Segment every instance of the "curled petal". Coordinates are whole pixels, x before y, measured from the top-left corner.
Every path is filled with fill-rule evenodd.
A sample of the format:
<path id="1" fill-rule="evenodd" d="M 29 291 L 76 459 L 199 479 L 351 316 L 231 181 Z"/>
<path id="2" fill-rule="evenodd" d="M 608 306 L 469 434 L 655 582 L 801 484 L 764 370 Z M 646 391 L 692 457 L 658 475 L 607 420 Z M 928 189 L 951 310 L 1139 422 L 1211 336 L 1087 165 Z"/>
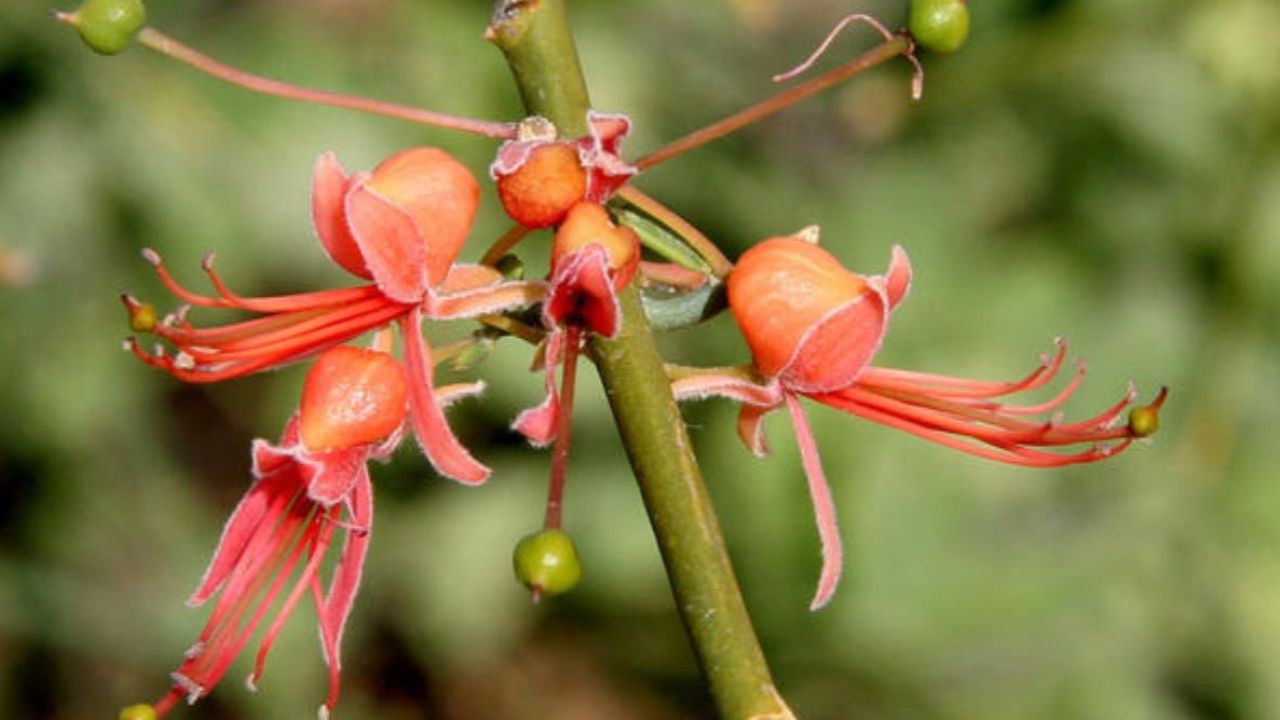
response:
<path id="1" fill-rule="evenodd" d="M 467 263 L 455 263 L 450 268 L 443 282 L 433 289 L 443 294 L 460 293 L 486 286 L 498 284 L 504 280 L 503 275 L 494 268 L 487 265 Z"/>
<path id="2" fill-rule="evenodd" d="M 737 424 L 737 430 L 740 438 L 752 454 L 760 458 L 767 456 L 770 451 L 764 432 L 763 421 L 768 414 L 777 408 L 777 406 L 761 406 L 745 404 L 740 408 Z"/>
<path id="3" fill-rule="evenodd" d="M 323 507 L 329 508 L 348 497 L 362 477 L 367 475 L 366 464 L 370 455 L 370 444 L 355 447 L 320 453 L 306 453 L 311 456 L 305 460 L 299 459 L 299 473 L 306 486 L 308 497 Z"/>
<path id="4" fill-rule="evenodd" d="M 589 136 L 576 142 L 580 159 L 587 172 L 586 200 L 602 203 L 639 172 L 638 168 L 625 162 L 620 155 L 620 145 L 632 126 L 627 115 L 589 111 L 587 116 Z"/>
<path id="5" fill-rule="evenodd" d="M 527 163 L 534 150 L 551 142 L 550 140 L 527 140 L 511 139 L 500 145 L 489 168 L 489 176 L 494 180 L 513 174 Z"/>
<path id="6" fill-rule="evenodd" d="M 833 595 L 842 573 L 843 556 L 834 503 L 813 436 L 803 409 L 794 395 L 787 394 L 785 399 L 792 421 L 803 466 L 807 478 L 822 550 L 822 567 L 818 584 L 809 609 L 815 611 L 826 605 Z"/>
<path id="7" fill-rule="evenodd" d="M 561 363 L 566 333 L 558 329 L 551 332 L 544 345 L 545 353 L 542 359 L 545 393 L 543 401 L 536 406 L 524 410 L 518 414 L 512 425 L 512 429 L 524 436 L 532 444 L 537 447 L 545 447 L 555 439 L 560 406 L 555 380 L 555 368 Z"/>
<path id="8" fill-rule="evenodd" d="M 583 327 L 605 337 L 614 337 L 618 331 L 621 311 L 613 279 L 610 275 L 609 259 L 605 248 L 598 244 L 592 244 L 561 257 L 550 281 L 550 292 L 543 306 L 543 321 L 549 328 L 570 324 Z"/>
<path id="9" fill-rule="evenodd" d="M 422 336 L 420 328 L 421 310 L 415 310 L 407 317 L 400 319 L 405 346 L 405 357 L 410 383 L 410 417 L 415 434 L 424 453 L 435 469 L 443 475 L 466 484 L 473 485 L 483 483 L 490 474 L 490 469 L 478 462 L 462 445 L 449 427 L 433 391 L 433 367 L 430 350 Z"/>
<path id="10" fill-rule="evenodd" d="M 347 513 L 356 529 L 347 533 L 341 556 L 334 571 L 327 595 L 321 599 L 317 597 L 317 611 L 320 627 L 321 643 L 330 676 L 330 691 L 324 706 L 330 709 L 335 705 L 339 694 L 340 651 L 344 630 L 361 580 L 362 570 L 368 547 L 373 517 L 373 500 L 371 484 L 366 470 L 354 486 L 346 502 Z M 318 580 L 313 587 L 318 589 Z"/>
<path id="11" fill-rule="evenodd" d="M 524 436 L 534 447 L 544 447 L 550 444 L 555 438 L 559 408 L 558 396 L 554 386 L 553 372 L 549 370 L 546 374 L 547 382 L 545 398 L 538 405 L 520 412 L 512 424 L 512 429 Z"/>
<path id="12" fill-rule="evenodd" d="M 872 285 L 881 288 L 885 294 L 889 311 L 894 310 L 906 296 L 910 288 L 912 279 L 912 268 L 908 257 L 901 245 L 894 245 L 891 252 L 891 261 L 889 267 L 884 276 L 874 276 L 868 280 Z"/>
<path id="13" fill-rule="evenodd" d="M 369 187 L 361 180 L 356 180 L 346 195 L 345 210 L 353 236 L 371 276 L 384 295 L 399 302 L 410 303 L 420 301 L 428 289 L 427 262 L 427 246 L 412 218 L 407 212 Z"/>
<path id="14" fill-rule="evenodd" d="M 783 397 L 781 388 L 778 383 L 760 384 L 751 381 L 732 369 L 725 371 L 713 371 L 700 372 L 676 379 L 670 384 L 676 401 L 699 400 L 711 397 L 724 397 L 737 402 L 749 405 L 776 408 L 782 403 Z"/>
<path id="15" fill-rule="evenodd" d="M 372 279 L 346 221 L 344 205 L 349 179 L 332 152 L 325 152 L 318 158 L 314 172 L 312 190 L 312 220 L 320 242 L 327 255 L 337 264 L 355 275 L 367 279 Z"/>
<path id="16" fill-rule="evenodd" d="M 461 319 L 502 312 L 539 303 L 548 295 L 547 284 L 540 282 L 508 281 L 451 294 L 439 295 L 432 293 L 425 300 L 427 316 L 435 319 Z"/>
<path id="17" fill-rule="evenodd" d="M 790 359 L 781 370 L 778 376 L 785 388 L 805 393 L 827 391 L 852 384 L 869 364 L 883 341 L 887 329 L 888 311 L 883 293 L 873 291 L 865 293 L 834 309 L 805 331 Z"/>
<path id="18" fill-rule="evenodd" d="M 482 381 L 467 383 L 456 383 L 434 388 L 434 394 L 441 407 L 446 408 L 463 399 L 478 396 L 484 393 L 486 384 Z"/>

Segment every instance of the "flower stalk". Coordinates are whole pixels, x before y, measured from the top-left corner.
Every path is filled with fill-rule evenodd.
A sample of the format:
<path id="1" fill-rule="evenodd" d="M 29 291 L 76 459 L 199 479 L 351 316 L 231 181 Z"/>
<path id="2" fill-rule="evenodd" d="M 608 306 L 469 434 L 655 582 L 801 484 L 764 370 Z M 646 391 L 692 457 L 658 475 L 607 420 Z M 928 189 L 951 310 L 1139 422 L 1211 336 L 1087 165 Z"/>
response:
<path id="1" fill-rule="evenodd" d="M 588 348 L 594 359 L 651 520 L 677 602 L 720 716 L 737 720 L 793 717 L 775 688 L 736 581 L 721 532 L 680 414 L 672 397 L 663 364 L 634 285 L 621 292 L 622 328 L 614 339 L 593 338 Z M 499 0 L 486 36 L 503 50 L 529 112 L 551 119 L 566 137 L 585 134 L 589 102 L 562 0 L 549 0 L 533 3 Z"/>
<path id="2" fill-rule="evenodd" d="M 644 170 L 713 141 L 782 110 L 793 104 L 826 90 L 858 74 L 900 55 L 906 56 L 914 61 L 912 40 L 903 36 L 894 36 L 846 63 L 711 124 L 692 132 L 640 157 L 634 163 L 637 168 Z M 919 79 L 913 81 L 913 97 L 918 97 Z"/>
<path id="3" fill-rule="evenodd" d="M 257 93 L 315 104 L 343 108 L 435 127 L 454 130 L 499 139 L 515 138 L 516 123 L 497 122 L 461 117 L 414 107 L 333 92 L 307 88 L 249 73 L 213 59 L 154 28 L 148 27 L 138 32 L 137 41 L 142 45 L 206 74 Z"/>

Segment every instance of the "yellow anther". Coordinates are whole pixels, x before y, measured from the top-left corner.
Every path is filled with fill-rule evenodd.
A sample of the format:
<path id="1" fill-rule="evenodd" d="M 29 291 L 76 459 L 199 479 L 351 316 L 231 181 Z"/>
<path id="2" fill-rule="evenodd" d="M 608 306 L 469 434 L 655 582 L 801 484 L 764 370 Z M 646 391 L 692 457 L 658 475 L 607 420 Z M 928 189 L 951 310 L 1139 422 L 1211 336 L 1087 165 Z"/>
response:
<path id="1" fill-rule="evenodd" d="M 121 710 L 118 716 L 118 720 L 156 720 L 157 715 L 153 707 L 149 704 L 143 703 L 127 706 Z"/>

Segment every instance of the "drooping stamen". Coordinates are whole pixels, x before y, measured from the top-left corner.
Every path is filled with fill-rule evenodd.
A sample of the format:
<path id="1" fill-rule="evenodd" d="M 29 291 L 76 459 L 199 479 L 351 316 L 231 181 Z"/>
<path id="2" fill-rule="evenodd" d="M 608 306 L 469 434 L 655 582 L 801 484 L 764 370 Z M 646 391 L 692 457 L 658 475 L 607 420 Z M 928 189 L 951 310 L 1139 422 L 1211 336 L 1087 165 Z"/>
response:
<path id="1" fill-rule="evenodd" d="M 265 633 L 260 643 L 253 670 L 247 681 L 251 687 L 261 678 L 267 656 L 285 622 L 292 613 L 303 594 L 311 585 L 313 579 L 317 577 L 319 566 L 327 553 L 335 527 L 334 519 L 340 511 L 340 506 L 335 506 L 326 511 L 319 512 L 314 523 L 319 526 L 313 531 L 308 550 L 308 560 L 292 590 L 285 600 L 272 623 Z"/>
<path id="2" fill-rule="evenodd" d="M 204 73 L 251 91 L 282 98 L 354 110 L 445 129 L 455 130 L 498 139 L 513 139 L 516 135 L 516 124 L 472 119 L 406 106 L 333 92 L 311 89 L 255 75 L 221 63 L 181 43 L 175 39 L 153 28 L 143 28 L 137 37 L 138 42 L 162 54 L 186 64 Z"/>
<path id="3" fill-rule="evenodd" d="M 992 398 L 1037 389 L 1052 381 L 1059 371 L 1066 357 L 1067 343 L 1059 339 L 1054 341 L 1058 349 L 1053 356 L 1041 355 L 1039 366 L 1024 378 L 1013 382 L 988 381 L 872 366 L 865 369 L 858 379 L 860 386 L 877 389 L 897 390 L 955 399 L 973 399 Z"/>
<path id="4" fill-rule="evenodd" d="M 421 334 L 421 310 L 416 310 L 399 318 L 405 349 L 405 363 L 409 379 L 411 424 L 422 450 L 435 469 L 442 474 L 465 484 L 476 485 L 484 482 L 490 474 L 490 469 L 477 461 L 459 441 L 447 423 L 440 405 L 433 393 L 434 364 L 430 349 Z"/>
<path id="5" fill-rule="evenodd" d="M 787 81 L 807 71 L 826 51 L 843 29 L 852 23 L 863 23 L 873 28 L 889 43 L 896 38 L 886 27 L 872 16 L 860 12 L 843 17 L 810 56 L 800 64 L 788 71 L 774 75 L 771 79 L 775 82 Z M 918 100 L 922 97 L 924 73 L 922 65 L 914 53 L 914 43 L 911 48 L 903 54 L 913 65 L 915 69 L 912 82 L 912 100 Z"/>
<path id="6" fill-rule="evenodd" d="M 822 550 L 822 567 L 816 591 L 810 605 L 810 611 L 816 611 L 826 605 L 833 595 L 842 573 L 843 556 L 834 503 L 812 432 L 803 409 L 794 395 L 786 393 L 785 400 L 792 422 L 805 473 L 807 478 Z"/>
<path id="7" fill-rule="evenodd" d="M 908 37 L 896 36 L 840 66 L 727 117 L 688 134 L 638 159 L 634 164 L 641 171 L 706 144 L 842 82 L 855 75 L 899 55 L 910 55 L 913 50 L 913 43 Z"/>
<path id="8" fill-rule="evenodd" d="M 292 573 L 314 531 L 312 520 L 316 510 L 315 504 L 302 500 L 297 502 L 280 524 L 268 523 L 259 530 L 264 533 L 262 549 L 251 549 L 240 559 L 196 645 L 195 650 L 174 674 L 175 681 L 180 679 L 197 698 L 216 684 L 248 642 Z M 246 620 L 245 616 L 255 605 L 252 615 Z"/>

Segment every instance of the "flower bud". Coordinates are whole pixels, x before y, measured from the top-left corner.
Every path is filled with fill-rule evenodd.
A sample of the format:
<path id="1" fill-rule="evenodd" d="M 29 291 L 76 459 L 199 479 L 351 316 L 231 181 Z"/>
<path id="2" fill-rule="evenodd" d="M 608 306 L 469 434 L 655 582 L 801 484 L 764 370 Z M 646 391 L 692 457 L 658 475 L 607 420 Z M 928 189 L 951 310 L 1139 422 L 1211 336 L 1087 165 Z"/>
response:
<path id="1" fill-rule="evenodd" d="M 735 318 L 752 353 L 757 370 L 769 378 L 778 378 L 790 389 L 808 392 L 837 389 L 853 382 L 878 349 L 885 330 L 888 298 L 869 284 L 869 279 L 846 270 L 835 257 L 815 244 L 796 236 L 768 238 L 745 252 L 728 277 L 728 299 Z"/>
<path id="2" fill-rule="evenodd" d="M 634 273 L 639 261 L 640 247 L 638 235 L 628 228 L 614 225 L 603 206 L 590 202 L 580 202 L 571 208 L 557 232 L 553 241 L 552 254 L 553 266 L 560 259 L 592 244 L 599 244 L 604 248 L 609 260 L 609 268 L 615 272 L 615 287 L 624 287 Z"/>
<path id="3" fill-rule="evenodd" d="M 151 705 L 144 703 L 140 703 L 123 708 L 118 715 L 118 720 L 156 720 L 157 714 Z"/>
<path id="4" fill-rule="evenodd" d="M 466 240 L 479 203 L 479 185 L 469 169 L 445 151 L 435 147 L 415 147 L 396 153 L 382 162 L 372 173 L 367 186 L 410 216 L 426 249 L 426 267 L 431 284 L 437 284 L 444 279 Z"/>
<path id="5" fill-rule="evenodd" d="M 516 546 L 513 557 L 514 570 L 518 580 L 536 594 L 557 595 L 571 590 L 581 579 L 582 569 L 574 543 L 568 534 L 559 529 L 546 529 L 523 537 Z"/>
<path id="6" fill-rule="evenodd" d="M 126 48 L 146 22 L 146 10 L 141 0 L 88 0 L 78 9 L 68 16 L 60 13 L 59 17 L 74 26 L 85 43 L 97 53 L 107 55 L 118 54 Z"/>
<path id="7" fill-rule="evenodd" d="M 525 275 L 525 270 L 523 262 L 519 257 L 513 254 L 505 254 L 494 264 L 494 268 L 507 280 L 519 281 L 524 279 Z"/>
<path id="8" fill-rule="evenodd" d="M 381 441 L 399 428 L 407 412 L 407 383 L 402 365 L 388 353 L 340 345 L 325 352 L 314 363 L 305 380 L 300 412 L 300 434 L 303 445 L 309 450 L 318 452 L 349 448 Z"/>
<path id="9" fill-rule="evenodd" d="M 540 145 L 531 151 L 525 161 L 513 173 L 497 175 L 497 189 L 503 206 L 509 216 L 524 227 L 541 228 L 559 224 L 571 207 L 583 199 L 586 193 L 587 175 L 580 161 L 577 149 L 569 143 L 555 142 Z"/>
<path id="10" fill-rule="evenodd" d="M 969 33 L 970 17 L 966 0 L 912 0 L 910 6 L 908 26 L 912 35 L 921 46 L 933 52 L 944 53 L 954 52 L 964 45 Z"/>

